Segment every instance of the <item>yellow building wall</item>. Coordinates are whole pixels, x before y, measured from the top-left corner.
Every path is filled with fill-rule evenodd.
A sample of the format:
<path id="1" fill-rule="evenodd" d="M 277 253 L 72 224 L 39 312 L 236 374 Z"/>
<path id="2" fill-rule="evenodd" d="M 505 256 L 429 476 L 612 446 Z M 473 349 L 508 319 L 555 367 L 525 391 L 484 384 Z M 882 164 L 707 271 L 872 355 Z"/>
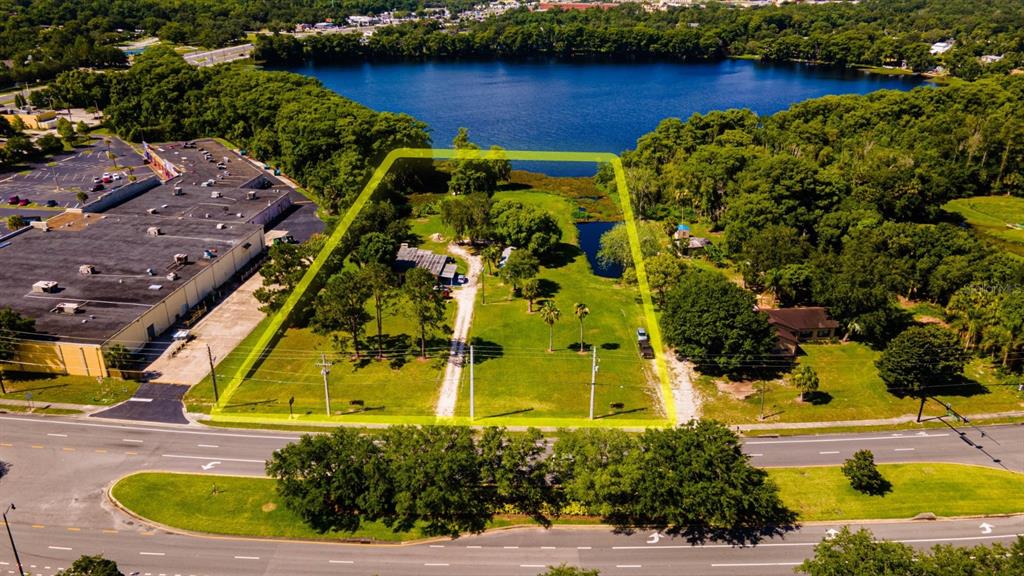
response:
<path id="1" fill-rule="evenodd" d="M 16 370 L 85 376 L 109 376 L 103 356 L 102 348 L 98 345 L 63 342 L 21 342 L 18 347 L 13 359 L 9 364 Z"/>

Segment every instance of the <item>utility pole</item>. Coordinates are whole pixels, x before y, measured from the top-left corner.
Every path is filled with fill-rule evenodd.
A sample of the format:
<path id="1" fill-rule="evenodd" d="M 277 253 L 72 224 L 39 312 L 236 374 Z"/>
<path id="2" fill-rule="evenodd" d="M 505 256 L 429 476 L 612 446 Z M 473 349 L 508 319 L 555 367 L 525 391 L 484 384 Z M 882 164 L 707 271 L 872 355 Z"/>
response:
<path id="1" fill-rule="evenodd" d="M 20 576 L 25 576 L 20 558 L 18 554 L 9 523 L 7 519 L 7 513 L 12 510 L 16 510 L 16 506 L 11 502 L 3 514 L 3 519 L 10 541 L 19 572 Z"/>
<path id="2" fill-rule="evenodd" d="M 206 348 L 208 353 L 208 357 L 212 384 L 215 397 L 215 403 L 219 405 L 219 395 L 217 383 L 217 379 L 215 370 L 214 359 L 209 345 L 207 343 Z"/>
<path id="3" fill-rule="evenodd" d="M 323 377 L 324 388 L 326 409 L 326 413 L 329 417 L 331 413 L 330 403 L 331 405 L 328 381 L 328 377 L 332 364 L 326 360 L 325 353 L 321 353 L 321 361 L 317 365 L 321 367 L 321 373 Z"/>
<path id="4" fill-rule="evenodd" d="M 475 417 L 475 407 L 474 384 L 474 347 L 470 344 L 469 351 L 470 375 L 469 397 L 470 409 L 469 408 L 470 416 L 470 420 L 473 421 Z"/>
<path id="5" fill-rule="evenodd" d="M 765 419 L 764 410 L 765 390 L 767 383 L 762 380 L 760 387 L 760 411 L 759 420 L 763 421 Z"/>
<path id="6" fill-rule="evenodd" d="M 589 413 L 589 417 L 592 421 L 594 418 L 594 408 L 595 394 L 596 374 L 598 369 L 597 362 L 596 346 L 592 346 L 592 357 L 591 380 L 590 392 Z"/>

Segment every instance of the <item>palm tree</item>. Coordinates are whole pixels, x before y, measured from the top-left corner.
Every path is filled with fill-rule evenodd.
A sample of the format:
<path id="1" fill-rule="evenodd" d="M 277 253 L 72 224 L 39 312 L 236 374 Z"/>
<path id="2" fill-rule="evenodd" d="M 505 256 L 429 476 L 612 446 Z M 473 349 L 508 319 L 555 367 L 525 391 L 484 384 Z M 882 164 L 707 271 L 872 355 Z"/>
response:
<path id="1" fill-rule="evenodd" d="M 540 295 L 540 283 L 536 278 L 532 278 L 523 283 L 521 290 L 523 296 L 528 302 L 528 313 L 533 314 L 533 303 Z"/>
<path id="2" fill-rule="evenodd" d="M 584 342 L 584 319 L 589 315 L 590 311 L 586 304 L 582 303 L 576 303 L 574 307 L 574 313 L 580 324 L 580 340 L 579 344 L 581 353 L 583 352 Z"/>
<path id="3" fill-rule="evenodd" d="M 542 319 L 549 327 L 549 345 L 548 352 L 553 352 L 553 326 L 560 318 L 560 311 L 554 302 L 555 301 L 548 299 L 545 302 L 540 310 L 540 315 Z"/>

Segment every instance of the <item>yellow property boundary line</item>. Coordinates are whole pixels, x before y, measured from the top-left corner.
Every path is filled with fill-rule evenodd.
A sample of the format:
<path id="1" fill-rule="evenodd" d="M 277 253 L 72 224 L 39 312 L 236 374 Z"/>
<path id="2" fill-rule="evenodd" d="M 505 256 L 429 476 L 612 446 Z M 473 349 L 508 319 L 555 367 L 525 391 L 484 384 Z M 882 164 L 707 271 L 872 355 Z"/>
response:
<path id="1" fill-rule="evenodd" d="M 644 427 L 673 425 L 677 418 L 662 343 L 662 339 L 655 313 L 630 197 L 621 160 L 616 154 L 595 152 L 566 152 L 544 151 L 400 148 L 390 152 L 376 169 L 358 197 L 339 222 L 321 250 L 279 310 L 275 312 L 244 360 L 235 372 L 211 412 L 214 421 L 261 423 L 288 421 L 324 421 L 355 424 L 406 423 L 425 424 L 436 423 L 468 425 L 473 423 L 467 417 L 441 418 L 430 416 L 408 416 L 377 417 L 306 415 L 295 418 L 282 414 L 225 414 L 223 409 L 255 366 L 277 333 L 285 327 L 288 318 L 358 215 L 366 205 L 396 161 L 402 159 L 428 159 L 432 160 L 465 159 L 566 162 L 609 163 L 613 169 L 624 220 L 627 230 L 649 336 L 655 352 L 655 359 L 660 385 L 661 400 L 667 417 L 663 419 L 640 420 L 592 421 L 588 419 L 552 418 L 491 419 L 488 423 L 533 426 L 623 426 Z"/>

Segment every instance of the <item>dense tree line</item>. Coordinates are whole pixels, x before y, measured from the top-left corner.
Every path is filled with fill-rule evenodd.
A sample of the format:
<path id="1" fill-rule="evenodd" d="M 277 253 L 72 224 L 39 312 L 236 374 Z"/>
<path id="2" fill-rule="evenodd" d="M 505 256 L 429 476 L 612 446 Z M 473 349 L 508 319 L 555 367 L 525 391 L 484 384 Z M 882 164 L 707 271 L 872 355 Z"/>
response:
<path id="1" fill-rule="evenodd" d="M 853 532 L 845 527 L 833 538 L 824 540 L 815 547 L 814 556 L 797 567 L 796 571 L 813 576 L 832 576 L 838 574 L 854 576 L 896 575 L 905 576 L 958 576 L 970 574 L 985 574 L 995 576 L 1012 576 L 1024 572 L 1024 537 L 1019 536 L 1010 546 L 999 543 L 969 547 L 960 547 L 946 544 L 937 545 L 930 550 L 919 550 L 907 544 L 874 539 L 870 531 L 863 529 Z"/>
<path id="2" fill-rule="evenodd" d="M 699 540 L 716 536 L 746 543 L 787 528 L 796 518 L 779 500 L 777 489 L 764 472 L 750 465 L 734 433 L 715 421 L 696 421 L 686 426 L 631 435 L 617 430 L 586 429 L 562 432 L 553 443 L 535 430 L 514 434 L 501 428 L 486 428 L 477 437 L 470 428 L 394 426 L 370 437 L 344 427 L 325 435 L 310 435 L 276 452 L 268 462 L 267 473 L 275 478 L 284 503 L 318 531 L 353 531 L 366 521 L 380 521 L 397 531 L 420 527 L 426 534 L 456 536 L 461 533 L 482 531 L 497 513 L 526 514 L 545 526 L 562 513 L 595 515 L 621 528 L 652 527 Z"/>
<path id="3" fill-rule="evenodd" d="M 636 149 L 625 154 L 624 164 L 653 173 L 654 185 L 639 188 L 644 202 L 633 201 L 640 216 L 668 221 L 702 219 L 724 233 L 723 246 L 750 290 L 770 292 L 781 305 L 825 305 L 851 336 L 882 345 L 909 325 L 910 317 L 896 302 L 900 297 L 949 305 L 965 347 L 999 354 L 1007 366 L 1019 365 L 1024 307 L 1019 293 L 1024 277 L 1024 265 L 1014 257 L 982 242 L 961 221 L 941 208 L 950 199 L 966 196 L 999 194 L 1024 196 L 1024 104 L 1024 78 L 1008 77 L 943 88 L 921 88 L 907 93 L 879 92 L 863 96 L 831 96 L 807 101 L 765 118 L 742 109 L 664 120 L 655 131 L 640 138 Z"/>
<path id="4" fill-rule="evenodd" d="M 301 40 L 288 36 L 265 36 L 257 39 L 257 58 L 274 63 L 295 62 L 308 58 L 334 61 L 365 58 L 548 57 L 652 58 L 691 61 L 752 54 L 768 61 L 798 60 L 845 65 L 905 66 L 919 72 L 944 63 L 953 74 L 971 79 L 985 73 L 1003 73 L 1021 64 L 1024 16 L 1015 0 L 866 0 L 858 3 L 798 4 L 744 8 L 713 3 L 648 12 L 637 3 L 606 10 L 533 12 L 524 8 L 479 22 L 465 21 L 454 27 L 435 22 L 414 22 L 380 29 L 364 43 L 359 35 L 316 36 Z M 931 43 L 952 38 L 958 42 L 948 54 L 938 58 L 928 53 Z M 984 66 L 976 58 L 985 54 L 1005 55 L 1001 62 Z"/>
<path id="5" fill-rule="evenodd" d="M 0 65 L 0 88 L 15 83 L 49 79 L 61 71 L 82 67 L 112 67 L 125 65 L 128 60 L 116 44 L 145 36 L 156 36 L 165 41 L 214 48 L 242 41 L 247 30 L 291 30 L 296 23 L 314 23 L 330 18 L 339 21 L 352 14 L 380 13 L 391 10 L 412 11 L 435 6 L 451 6 L 455 9 L 465 9 L 472 4 L 464 0 L 300 0 L 284 2 L 265 0 L 250 1 L 180 0 L 159 1 L 155 0 L 0 0 L 0 60 L 10 60 L 11 66 Z"/>

